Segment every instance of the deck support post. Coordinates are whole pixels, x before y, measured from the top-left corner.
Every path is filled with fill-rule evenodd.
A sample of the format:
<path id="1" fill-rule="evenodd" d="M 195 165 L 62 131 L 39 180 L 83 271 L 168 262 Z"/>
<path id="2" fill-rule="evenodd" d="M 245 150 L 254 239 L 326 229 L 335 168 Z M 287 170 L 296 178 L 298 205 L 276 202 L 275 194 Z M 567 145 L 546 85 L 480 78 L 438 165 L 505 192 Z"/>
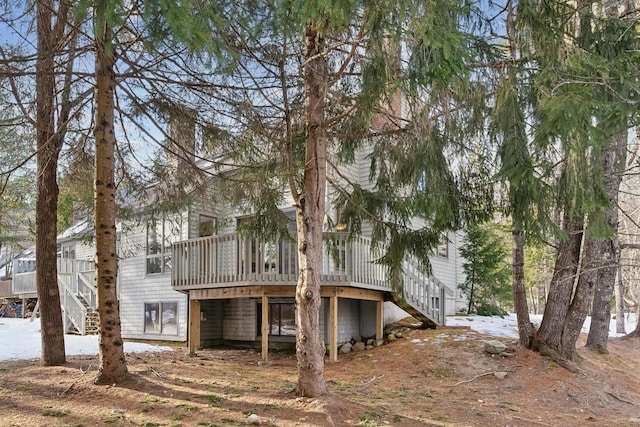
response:
<path id="1" fill-rule="evenodd" d="M 201 313 L 200 308 L 200 300 L 191 299 L 191 295 L 190 294 L 189 307 L 189 319 L 188 340 L 189 354 L 195 354 L 197 349 L 200 347 L 201 338 L 200 333 L 200 317 Z"/>
<path id="2" fill-rule="evenodd" d="M 269 331 L 269 300 L 268 296 L 264 295 L 262 297 L 262 325 L 261 329 L 262 339 L 262 362 L 268 362 L 268 347 L 269 343 L 268 339 Z"/>
<path id="3" fill-rule="evenodd" d="M 376 304 L 376 340 L 380 340 L 383 339 L 384 331 L 383 332 L 384 326 L 384 322 L 383 307 L 384 301 L 377 301 Z"/>
<path id="4" fill-rule="evenodd" d="M 329 309 L 329 340 L 330 338 L 329 347 L 329 362 L 338 362 L 338 298 L 336 295 L 331 295 L 329 299 L 330 300 Z"/>

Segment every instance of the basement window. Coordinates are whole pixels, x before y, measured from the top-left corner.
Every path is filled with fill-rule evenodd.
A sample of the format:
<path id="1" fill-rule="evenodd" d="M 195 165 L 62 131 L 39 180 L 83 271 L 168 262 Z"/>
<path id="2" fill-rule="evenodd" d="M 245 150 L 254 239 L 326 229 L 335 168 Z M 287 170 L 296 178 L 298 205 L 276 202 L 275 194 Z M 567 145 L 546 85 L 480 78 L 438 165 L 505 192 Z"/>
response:
<path id="1" fill-rule="evenodd" d="M 144 332 L 146 333 L 168 335 L 178 335 L 177 323 L 178 307 L 178 302 L 153 302 L 144 304 L 145 317 L 144 326 Z"/>

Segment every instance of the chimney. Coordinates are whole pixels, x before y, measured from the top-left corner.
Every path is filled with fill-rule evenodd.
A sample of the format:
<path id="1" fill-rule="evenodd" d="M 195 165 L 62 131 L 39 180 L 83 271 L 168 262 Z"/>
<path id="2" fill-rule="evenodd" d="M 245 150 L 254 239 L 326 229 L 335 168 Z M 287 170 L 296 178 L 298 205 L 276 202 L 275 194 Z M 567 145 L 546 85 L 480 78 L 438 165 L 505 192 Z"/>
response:
<path id="1" fill-rule="evenodd" d="M 168 132 L 170 140 L 168 144 L 168 154 L 170 167 L 175 171 L 186 165 L 195 158 L 196 140 L 196 120 L 198 114 L 196 110 L 179 104 L 174 104 L 170 110 Z"/>

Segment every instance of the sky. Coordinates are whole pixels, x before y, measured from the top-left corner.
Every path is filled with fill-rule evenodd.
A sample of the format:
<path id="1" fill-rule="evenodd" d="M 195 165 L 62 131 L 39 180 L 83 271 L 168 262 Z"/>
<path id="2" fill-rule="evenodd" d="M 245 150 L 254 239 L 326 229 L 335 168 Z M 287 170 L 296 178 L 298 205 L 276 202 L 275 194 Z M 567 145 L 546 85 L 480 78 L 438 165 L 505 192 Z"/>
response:
<path id="1" fill-rule="evenodd" d="M 5 318 L 0 318 L 0 361 L 39 359 L 41 350 L 40 333 L 40 320 Z M 496 337 L 517 339 L 517 323 L 515 314 L 510 314 L 502 318 L 495 316 L 491 317 L 470 315 L 447 317 L 446 322 L 447 326 L 467 326 L 476 331 Z M 96 335 L 79 336 L 75 335 L 65 335 L 66 356 L 79 355 L 98 355 L 98 340 Z M 132 353 L 154 351 L 172 351 L 172 347 L 134 342 L 125 342 L 124 353 Z M 635 316 L 632 315 L 625 319 L 627 332 L 631 332 L 635 326 Z M 621 336 L 615 333 L 615 320 L 612 320 L 610 328 L 610 337 Z M 542 315 L 531 315 L 531 322 L 539 325 Z M 583 327 L 583 332 L 587 333 L 591 318 L 587 318 Z"/>

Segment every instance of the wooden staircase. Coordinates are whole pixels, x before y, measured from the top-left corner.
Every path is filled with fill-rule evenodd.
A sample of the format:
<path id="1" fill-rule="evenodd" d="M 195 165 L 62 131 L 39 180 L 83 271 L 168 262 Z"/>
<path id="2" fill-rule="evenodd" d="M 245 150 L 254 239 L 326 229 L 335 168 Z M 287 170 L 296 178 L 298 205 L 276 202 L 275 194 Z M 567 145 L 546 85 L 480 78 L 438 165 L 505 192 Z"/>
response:
<path id="1" fill-rule="evenodd" d="M 99 327 L 99 317 L 97 311 L 93 308 L 78 294 L 80 300 L 85 308 L 84 335 L 97 335 Z M 77 327 L 73 321 L 68 331 L 69 334 L 83 335 L 82 329 Z"/>
<path id="2" fill-rule="evenodd" d="M 391 301 L 418 320 L 422 321 L 425 328 L 434 328 L 445 325 L 446 313 L 446 297 L 454 295 L 453 291 L 444 284 L 434 277 L 427 274 L 420 268 L 417 259 L 407 258 L 403 264 L 403 285 L 401 290 L 391 291 Z"/>
<path id="3" fill-rule="evenodd" d="M 97 299 L 94 281 L 95 271 L 93 263 L 89 263 L 84 261 L 68 260 L 70 263 L 59 265 L 58 281 L 61 299 L 61 305 L 63 312 L 66 330 L 70 333 L 82 335 L 98 334 L 98 315 L 96 311 L 96 305 Z"/>

